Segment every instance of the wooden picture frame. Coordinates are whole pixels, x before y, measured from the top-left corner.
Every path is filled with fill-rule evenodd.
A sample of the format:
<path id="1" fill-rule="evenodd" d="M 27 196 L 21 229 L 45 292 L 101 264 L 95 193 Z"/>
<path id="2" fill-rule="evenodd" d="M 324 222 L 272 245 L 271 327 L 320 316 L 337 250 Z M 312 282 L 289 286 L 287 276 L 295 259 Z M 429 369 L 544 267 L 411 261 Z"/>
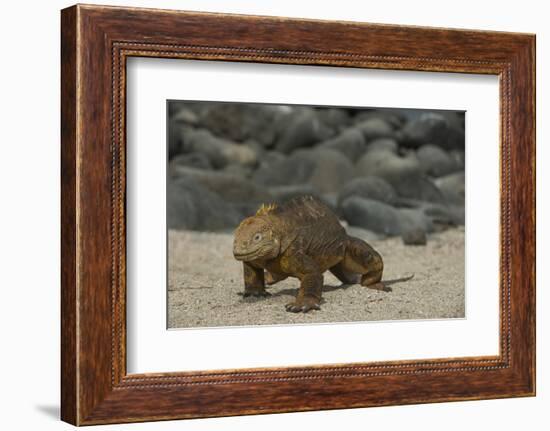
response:
<path id="1" fill-rule="evenodd" d="M 61 416 L 64 421 L 79 425 L 360 407 L 525 396 L 535 395 L 535 35 L 341 22 L 79 5 L 62 10 L 61 42 L 62 56 L 62 152 L 62 235 Z M 455 72 L 499 75 L 500 81 L 501 218 L 500 229 L 500 355 L 489 357 L 467 357 L 320 366 L 147 374 L 126 374 L 125 194 L 125 63 L 130 56 L 334 66 L 400 70 Z"/>

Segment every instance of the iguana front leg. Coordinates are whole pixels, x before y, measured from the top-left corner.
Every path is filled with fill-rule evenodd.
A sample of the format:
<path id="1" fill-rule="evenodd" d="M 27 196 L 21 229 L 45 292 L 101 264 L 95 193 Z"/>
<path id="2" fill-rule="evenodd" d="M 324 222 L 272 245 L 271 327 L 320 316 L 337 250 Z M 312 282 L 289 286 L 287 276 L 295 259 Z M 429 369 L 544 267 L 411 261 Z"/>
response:
<path id="1" fill-rule="evenodd" d="M 294 301 L 286 305 L 286 310 L 292 312 L 307 312 L 314 309 L 319 310 L 322 295 L 323 279 L 322 272 L 316 262 L 310 257 L 300 252 L 293 254 L 291 258 L 281 260 L 282 267 L 286 273 L 291 273 L 298 277 L 301 283 L 299 291 Z"/>
<path id="2" fill-rule="evenodd" d="M 252 296 L 257 297 L 265 297 L 271 295 L 265 290 L 264 275 L 264 270 L 260 268 L 256 268 L 245 262 L 243 262 L 244 278 L 245 287 L 243 296 L 246 297 Z"/>

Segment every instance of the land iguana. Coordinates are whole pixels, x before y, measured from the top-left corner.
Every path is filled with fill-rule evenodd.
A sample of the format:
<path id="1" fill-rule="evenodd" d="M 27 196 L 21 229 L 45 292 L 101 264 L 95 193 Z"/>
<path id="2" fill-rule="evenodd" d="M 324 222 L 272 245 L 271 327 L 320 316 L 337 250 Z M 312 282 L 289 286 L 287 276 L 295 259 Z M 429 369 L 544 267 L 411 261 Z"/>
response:
<path id="1" fill-rule="evenodd" d="M 294 301 L 286 305 L 286 310 L 292 312 L 307 312 L 313 309 L 320 310 L 323 282 L 323 273 L 329 269 L 343 284 L 354 284 L 358 282 L 363 286 L 384 291 L 392 290 L 381 281 L 383 269 L 383 262 L 379 253 L 363 240 L 349 236 L 334 213 L 322 202 L 311 196 L 295 198 L 280 206 L 274 205 L 262 205 L 255 215 L 244 219 L 236 229 L 233 248 L 234 258 L 243 262 L 244 272 L 244 296 L 270 296 L 264 286 L 274 284 L 289 277 L 297 277 L 300 281 L 300 288 Z"/>

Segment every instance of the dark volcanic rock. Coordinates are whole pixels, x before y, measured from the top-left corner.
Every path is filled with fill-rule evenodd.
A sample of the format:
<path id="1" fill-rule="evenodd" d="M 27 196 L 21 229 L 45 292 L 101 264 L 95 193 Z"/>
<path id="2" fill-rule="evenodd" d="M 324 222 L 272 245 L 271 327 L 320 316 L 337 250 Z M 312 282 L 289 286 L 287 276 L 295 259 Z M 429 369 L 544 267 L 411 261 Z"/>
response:
<path id="1" fill-rule="evenodd" d="M 260 184 L 270 187 L 296 185 L 308 183 L 319 193 L 328 193 L 336 191 L 353 177 L 353 166 L 347 157 L 334 150 L 328 149 L 316 149 L 314 150 L 304 150 L 296 151 L 286 159 L 272 164 L 268 166 L 263 166 L 254 173 L 253 179 Z"/>
<path id="2" fill-rule="evenodd" d="M 178 116 L 181 111 L 190 111 L 193 115 L 193 121 L 201 118 L 202 112 L 206 110 L 208 106 L 215 102 L 204 102 L 188 101 L 170 100 L 168 104 L 168 112 L 169 118 L 173 118 Z"/>
<path id="3" fill-rule="evenodd" d="M 399 212 L 391 206 L 384 203 L 355 196 L 353 196 L 342 201 L 341 209 L 345 219 L 350 225 L 359 227 L 379 233 L 387 235 L 399 235 L 401 232 L 401 221 Z"/>
<path id="4" fill-rule="evenodd" d="M 198 124 L 198 116 L 190 109 L 184 105 L 177 105 L 170 104 L 169 106 L 174 110 L 172 115 L 169 116 L 168 131 L 168 148 L 169 158 L 172 158 L 179 154 L 183 151 L 185 135 L 186 130 L 192 130 L 192 128 Z M 174 109 L 175 105 L 178 109 Z"/>
<path id="5" fill-rule="evenodd" d="M 384 121 L 390 125 L 394 129 L 398 129 L 402 127 L 404 123 L 404 117 L 400 113 L 395 110 L 375 109 L 367 109 L 356 114 L 353 118 L 354 123 L 360 123 L 372 119 L 380 119 Z"/>
<path id="6" fill-rule="evenodd" d="M 360 130 L 367 141 L 379 138 L 395 138 L 395 133 L 394 128 L 386 121 L 380 118 L 371 118 L 360 122 L 355 125 L 356 128 Z"/>
<path id="7" fill-rule="evenodd" d="M 447 152 L 440 147 L 428 144 L 419 148 L 416 154 L 421 166 L 422 171 L 426 174 L 435 177 L 443 176 L 460 170 L 460 167 L 453 157 Z"/>
<path id="8" fill-rule="evenodd" d="M 200 185 L 192 181 L 171 181 L 169 180 L 167 184 L 167 224 L 169 229 L 197 229 L 199 225 L 199 218 L 198 209 L 195 201 L 203 194 L 208 199 L 210 193 Z"/>
<path id="9" fill-rule="evenodd" d="M 441 191 L 432 180 L 424 176 L 415 174 L 407 177 L 401 177 L 392 181 L 392 184 L 396 190 L 398 195 L 402 197 L 424 201 L 435 203 L 442 203 L 445 201 L 445 197 Z"/>
<path id="10" fill-rule="evenodd" d="M 264 167 L 264 168 L 272 165 L 273 164 L 278 163 L 285 160 L 287 156 L 279 152 L 275 151 L 266 151 L 258 155 L 260 168 Z"/>
<path id="11" fill-rule="evenodd" d="M 338 208 L 338 198 L 337 193 L 325 193 L 320 196 L 319 199 L 323 201 L 330 209 L 340 217 L 341 213 Z"/>
<path id="12" fill-rule="evenodd" d="M 170 117 L 171 120 L 178 123 L 191 126 L 197 126 L 199 123 L 199 118 L 197 114 L 192 110 L 187 107 L 182 107 Z"/>
<path id="13" fill-rule="evenodd" d="M 464 170 L 465 166 L 465 151 L 463 150 L 452 150 L 448 153 L 452 158 L 458 168 Z"/>
<path id="14" fill-rule="evenodd" d="M 449 205 L 448 208 L 449 208 L 449 212 L 452 216 L 453 223 L 457 225 L 461 225 L 464 226 L 465 224 L 465 206 L 463 205 Z"/>
<path id="15" fill-rule="evenodd" d="M 376 176 L 384 179 L 393 186 L 399 196 L 420 200 L 435 202 L 442 202 L 444 198 L 442 194 L 433 182 L 422 174 L 420 163 L 414 154 L 410 153 L 403 157 L 397 155 L 387 150 L 381 149 L 377 150 L 369 151 L 361 157 L 356 166 L 356 171 L 358 176 Z"/>
<path id="16" fill-rule="evenodd" d="M 362 177 L 354 178 L 341 189 L 338 195 L 338 202 L 340 204 L 346 199 L 352 196 L 358 196 L 364 198 L 378 201 L 392 205 L 395 201 L 397 197 L 395 189 L 386 181 L 379 177 L 368 176 Z"/>
<path id="17" fill-rule="evenodd" d="M 178 102 L 169 104 L 169 128 L 168 132 L 169 170 L 169 225 L 181 228 L 215 230 L 233 227 L 243 217 L 254 213 L 261 203 L 282 203 L 296 196 L 311 195 L 323 200 L 351 225 L 374 231 L 382 235 L 401 235 L 405 243 L 424 243 L 427 233 L 464 223 L 464 169 L 465 159 L 464 136 L 464 114 L 449 112 L 426 113 L 426 111 L 369 109 L 359 112 L 344 108 L 321 108 L 251 104 Z"/>
<path id="18" fill-rule="evenodd" d="M 417 230 L 419 230 L 425 233 L 434 231 L 434 227 L 432 221 L 424 214 L 422 210 L 414 209 L 397 209 L 382 202 L 363 198 L 356 196 L 352 196 L 343 201 L 340 208 L 345 220 L 351 225 L 363 228 L 374 232 L 392 236 L 405 234 Z"/>
<path id="19" fill-rule="evenodd" d="M 375 139 L 368 143 L 366 150 L 367 152 L 374 151 L 383 150 L 393 152 L 391 153 L 397 154 L 398 148 L 398 144 L 396 140 L 391 138 L 379 138 Z"/>
<path id="20" fill-rule="evenodd" d="M 425 231 L 421 229 L 413 229 L 403 233 L 402 236 L 403 243 L 406 245 L 427 245 L 427 236 Z"/>
<path id="21" fill-rule="evenodd" d="M 445 198 L 446 202 L 453 205 L 459 205 L 464 206 L 465 202 L 465 173 L 462 171 L 456 173 L 445 176 L 437 179 L 436 184 L 442 192 Z"/>
<path id="22" fill-rule="evenodd" d="M 357 129 L 351 128 L 345 130 L 337 136 L 320 144 L 318 148 L 323 148 L 332 149 L 340 152 L 349 158 L 352 162 L 356 161 L 358 157 L 364 153 L 366 146 L 366 142 L 362 133 Z"/>
<path id="23" fill-rule="evenodd" d="M 445 203 L 435 203 L 410 199 L 403 199 L 399 198 L 397 201 L 397 205 L 401 207 L 412 208 L 421 210 L 431 221 L 436 229 L 436 227 L 440 230 L 446 227 L 451 226 L 464 225 L 464 206 L 456 205 L 448 205 Z"/>
<path id="24" fill-rule="evenodd" d="M 416 230 L 421 230 L 424 232 L 433 232 L 434 228 L 432 221 L 425 214 L 422 210 L 414 209 L 398 209 L 400 221 L 401 234 Z"/>
<path id="25" fill-rule="evenodd" d="M 187 129 L 183 141 L 183 151 L 186 153 L 201 153 L 207 156 L 212 166 L 218 169 L 232 163 L 236 163 L 246 166 L 255 166 L 258 160 L 256 152 L 248 146 L 235 143 L 212 135 L 209 131 L 201 129 L 197 130 Z"/>
<path id="26" fill-rule="evenodd" d="M 221 170 L 219 172 L 226 174 L 237 176 L 243 178 L 250 178 L 250 177 L 254 171 L 253 167 L 240 165 L 240 164 L 233 163 L 227 165 Z"/>
<path id="27" fill-rule="evenodd" d="M 208 107 L 202 114 L 200 121 L 201 126 L 209 130 L 214 134 L 232 141 L 243 142 L 249 139 L 253 139 L 265 147 L 273 145 L 277 134 L 277 130 L 276 126 L 279 119 L 285 115 L 285 111 L 282 107 L 275 105 L 249 104 L 234 103 L 211 103 Z"/>
<path id="28" fill-rule="evenodd" d="M 436 225 L 442 226 L 456 225 L 461 224 L 457 218 L 451 209 L 451 208 L 446 205 L 440 204 L 435 204 L 426 202 L 422 202 L 419 207 L 430 220 Z"/>
<path id="29" fill-rule="evenodd" d="M 315 168 L 315 161 L 306 157 L 301 157 L 299 153 L 268 163 L 263 163 L 256 171 L 252 177 L 255 182 L 264 186 L 269 187 L 285 186 L 303 184 L 307 182 Z"/>
<path id="30" fill-rule="evenodd" d="M 182 152 L 184 147 L 185 131 L 190 128 L 182 124 L 176 120 L 170 119 L 168 126 L 168 155 L 170 159 L 176 156 Z"/>
<path id="31" fill-rule="evenodd" d="M 232 208 L 233 208 L 240 214 L 241 220 L 248 217 L 255 215 L 258 210 L 261 206 L 261 204 L 253 202 L 241 202 L 237 203 L 232 203 Z"/>
<path id="32" fill-rule="evenodd" d="M 438 113 L 425 113 L 415 120 L 408 122 L 401 131 L 401 140 L 405 145 L 417 148 L 425 144 L 433 144 L 447 150 L 454 149 L 463 149 L 465 142 L 464 130 L 453 125 L 445 116 Z"/>
<path id="33" fill-rule="evenodd" d="M 356 167 L 357 175 L 362 176 L 375 176 L 383 178 L 390 183 L 399 182 L 404 178 L 409 178 L 413 176 L 417 176 L 421 174 L 421 170 L 419 162 L 414 155 L 411 154 L 406 157 L 401 157 L 387 150 L 376 150 L 369 151 L 362 156 L 357 163 Z"/>
<path id="34" fill-rule="evenodd" d="M 196 168 L 203 169 L 212 169 L 213 167 L 207 155 L 203 153 L 194 152 L 192 153 L 179 154 L 170 160 L 170 165 L 175 166 L 179 166 Z"/>
<path id="35" fill-rule="evenodd" d="M 319 119 L 323 124 L 331 129 L 335 132 L 339 132 L 343 130 L 348 127 L 351 123 L 351 117 L 348 112 L 344 109 L 340 108 L 319 108 L 315 110 Z"/>
<path id="36" fill-rule="evenodd" d="M 321 196 L 310 184 L 300 184 L 298 185 L 282 186 L 274 187 L 270 187 L 268 190 L 272 196 L 274 202 L 280 204 L 288 201 L 296 197 L 310 195 L 315 197 L 321 200 Z"/>
<path id="37" fill-rule="evenodd" d="M 296 157 L 314 161 L 314 168 L 308 180 L 312 187 L 320 193 L 329 193 L 337 191 L 353 177 L 353 166 L 349 160 L 343 155 L 337 151 L 326 149 L 317 149 L 312 151 L 305 150 L 297 152 Z"/>
<path id="38" fill-rule="evenodd" d="M 247 179 L 242 176 L 219 171 L 208 171 L 181 166 L 175 166 L 170 171 L 171 178 L 191 178 L 196 183 L 215 193 L 227 202 L 240 203 L 250 202 L 257 203 L 268 202 L 272 200 L 271 194 L 264 188 Z"/>
<path id="39" fill-rule="evenodd" d="M 279 124 L 280 130 L 275 145 L 277 151 L 288 154 L 300 148 L 308 147 L 325 140 L 329 138 L 333 135 L 333 131 L 321 122 L 314 109 L 304 107 L 295 108 L 291 113 L 287 114 L 285 118 L 281 120 Z"/>
<path id="40" fill-rule="evenodd" d="M 232 206 L 223 201 L 218 195 L 210 191 L 192 179 L 183 177 L 169 180 L 167 186 L 167 220 L 168 228 L 173 229 L 183 229 L 212 231 L 236 227 L 242 218 L 241 214 Z"/>

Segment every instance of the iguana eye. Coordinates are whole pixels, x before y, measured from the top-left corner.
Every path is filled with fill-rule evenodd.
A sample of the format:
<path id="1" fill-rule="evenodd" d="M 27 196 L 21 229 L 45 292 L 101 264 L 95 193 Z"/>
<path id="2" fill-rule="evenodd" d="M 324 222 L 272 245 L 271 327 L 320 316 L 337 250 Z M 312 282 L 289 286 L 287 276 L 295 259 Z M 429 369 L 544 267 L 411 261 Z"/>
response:
<path id="1" fill-rule="evenodd" d="M 256 233 L 253 238 L 254 241 L 256 242 L 261 240 L 262 236 L 260 233 Z"/>

